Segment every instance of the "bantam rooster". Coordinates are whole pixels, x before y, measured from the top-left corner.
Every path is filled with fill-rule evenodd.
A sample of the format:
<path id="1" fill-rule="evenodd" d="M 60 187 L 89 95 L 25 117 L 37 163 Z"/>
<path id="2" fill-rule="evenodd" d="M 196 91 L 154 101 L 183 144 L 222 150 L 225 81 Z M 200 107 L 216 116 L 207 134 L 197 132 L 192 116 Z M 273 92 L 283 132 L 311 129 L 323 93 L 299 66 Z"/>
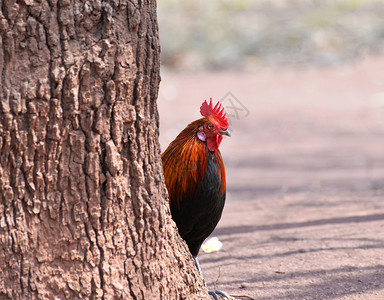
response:
<path id="1" fill-rule="evenodd" d="M 185 240 L 194 259 L 200 274 L 202 276 L 200 265 L 197 257 L 202 244 L 215 228 L 221 218 L 226 196 L 226 186 L 225 169 L 219 148 L 223 135 L 230 136 L 228 129 L 229 124 L 223 109 L 219 102 L 213 107 L 211 98 L 209 105 L 205 100 L 200 108 L 200 112 L 203 117 L 189 124 L 168 147 L 162 155 L 162 160 L 164 171 L 165 181 L 169 194 L 172 217 L 176 224 L 180 235 Z M 230 298 L 225 292 L 217 291 L 208 291 L 217 300 L 217 294 Z"/>

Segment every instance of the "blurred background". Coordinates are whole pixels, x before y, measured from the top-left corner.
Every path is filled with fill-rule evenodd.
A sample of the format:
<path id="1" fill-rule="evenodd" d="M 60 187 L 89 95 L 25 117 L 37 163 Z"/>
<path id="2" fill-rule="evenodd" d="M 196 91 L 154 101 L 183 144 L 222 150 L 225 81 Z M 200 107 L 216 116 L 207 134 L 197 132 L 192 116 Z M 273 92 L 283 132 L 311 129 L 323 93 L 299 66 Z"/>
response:
<path id="1" fill-rule="evenodd" d="M 157 2 L 162 52 L 161 80 L 158 103 L 160 116 L 160 141 L 163 151 L 187 124 L 200 117 L 199 108 L 204 99 L 212 98 L 223 103 L 230 121 L 232 137 L 224 139 L 220 148 L 226 165 L 228 194 L 226 208 L 215 234 L 223 241 L 223 249 L 218 253 L 202 254 L 201 263 L 208 284 L 220 283 L 218 287 L 235 292 L 245 292 L 259 299 L 331 299 L 352 299 L 378 299 L 384 296 L 384 266 L 380 263 L 384 246 L 381 238 L 384 227 L 384 160 L 383 156 L 384 142 L 384 1 L 364 0 L 197 0 L 191 1 L 162 0 Z M 222 275 L 217 279 L 220 266 Z"/>
<path id="2" fill-rule="evenodd" d="M 384 12 L 384 1 L 364 0 L 234 0 L 192 1 L 162 0 L 157 3 L 161 35 L 163 68 L 194 71 L 199 70 L 252 69 L 260 65 L 287 65 L 299 67 L 315 66 L 319 67 L 339 65 L 358 59 L 366 55 L 382 53 L 384 38 L 384 23 L 382 19 Z"/>

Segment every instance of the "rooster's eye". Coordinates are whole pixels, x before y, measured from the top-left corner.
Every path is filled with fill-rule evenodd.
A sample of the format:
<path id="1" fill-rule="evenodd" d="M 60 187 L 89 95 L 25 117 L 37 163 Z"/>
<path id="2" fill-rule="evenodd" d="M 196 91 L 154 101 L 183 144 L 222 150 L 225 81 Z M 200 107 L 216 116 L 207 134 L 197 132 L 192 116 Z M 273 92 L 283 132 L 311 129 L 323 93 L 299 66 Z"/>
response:
<path id="1" fill-rule="evenodd" d="M 213 128 L 214 127 L 212 123 L 208 123 L 207 126 L 207 128 L 208 130 L 212 130 Z"/>

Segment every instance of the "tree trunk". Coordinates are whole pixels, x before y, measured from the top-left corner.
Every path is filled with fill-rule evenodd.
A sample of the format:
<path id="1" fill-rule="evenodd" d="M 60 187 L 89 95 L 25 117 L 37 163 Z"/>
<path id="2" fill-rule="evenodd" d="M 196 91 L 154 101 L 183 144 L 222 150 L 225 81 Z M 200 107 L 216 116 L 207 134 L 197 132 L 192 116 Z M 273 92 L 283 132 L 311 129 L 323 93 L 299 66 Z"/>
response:
<path id="1" fill-rule="evenodd" d="M 0 100 L 0 298 L 23 299 L 113 299 L 201 299 L 207 297 L 207 292 L 196 270 L 186 246 L 181 240 L 170 217 L 162 171 L 158 138 L 158 115 L 156 104 L 159 82 L 159 44 L 155 0 L 140 1 L 0 0 Z"/>

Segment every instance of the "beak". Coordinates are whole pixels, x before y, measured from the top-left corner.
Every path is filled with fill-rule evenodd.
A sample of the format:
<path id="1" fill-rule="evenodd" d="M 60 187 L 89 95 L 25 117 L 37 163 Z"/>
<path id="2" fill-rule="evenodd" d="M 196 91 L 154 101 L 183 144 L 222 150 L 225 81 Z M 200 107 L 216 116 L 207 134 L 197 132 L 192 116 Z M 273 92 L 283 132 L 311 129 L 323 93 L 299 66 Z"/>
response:
<path id="1" fill-rule="evenodd" d="M 229 137 L 231 136 L 230 132 L 227 130 L 223 130 L 218 132 L 222 135 L 225 135 Z"/>

